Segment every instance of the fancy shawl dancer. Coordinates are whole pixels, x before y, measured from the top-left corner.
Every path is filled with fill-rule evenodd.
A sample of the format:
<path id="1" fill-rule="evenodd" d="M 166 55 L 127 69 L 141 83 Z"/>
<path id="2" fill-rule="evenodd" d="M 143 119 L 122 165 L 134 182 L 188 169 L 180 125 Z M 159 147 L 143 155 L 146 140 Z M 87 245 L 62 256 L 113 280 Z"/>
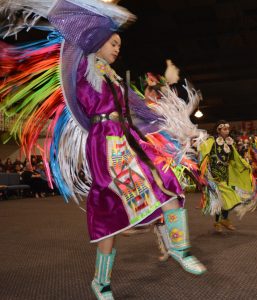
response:
<path id="1" fill-rule="evenodd" d="M 52 120 L 48 130 L 47 142 L 44 151 L 45 159 L 49 151 L 52 172 L 55 182 L 66 199 L 71 198 L 78 199 L 87 196 L 87 215 L 88 229 L 91 242 L 98 242 L 95 277 L 92 282 L 92 288 L 97 299 L 114 299 L 110 286 L 111 272 L 115 258 L 114 239 L 115 235 L 136 225 L 148 224 L 156 220 L 163 212 L 167 229 L 167 236 L 172 242 L 169 252 L 187 271 L 197 275 L 204 273 L 206 269 L 189 251 L 190 247 L 186 212 L 182 207 L 184 199 L 182 188 L 172 170 L 163 173 L 163 163 L 155 164 L 155 152 L 144 145 L 145 137 L 132 122 L 130 108 L 137 123 L 144 129 L 158 126 L 164 121 L 148 108 L 125 84 L 110 66 L 116 60 L 121 44 L 120 36 L 115 32 L 126 22 L 134 19 L 133 15 L 120 7 L 95 0 L 57 0 L 51 5 L 51 1 L 23 1 L 23 5 L 17 5 L 15 1 L 8 1 L 7 11 L 11 14 L 12 8 L 27 11 L 25 22 L 32 13 L 33 23 L 38 15 L 45 16 L 63 37 L 60 61 L 61 91 L 57 85 L 45 90 L 44 104 L 37 103 L 33 107 L 33 117 L 38 117 L 36 125 L 32 124 L 36 130 L 32 134 L 25 123 L 26 135 L 22 134 L 25 151 L 29 152 L 42 127 L 42 122 L 51 116 Z M 8 85 L 8 91 L 11 96 L 7 96 L 6 89 L 3 107 L 8 110 L 20 95 Z M 87 183 L 79 181 L 78 176 L 81 167 L 86 175 Z M 58 100 L 50 101 L 52 89 L 57 95 Z M 34 110 L 38 104 L 42 114 Z M 10 31 L 15 32 L 15 28 L 9 27 Z M 28 89 L 21 84 L 21 89 Z M 30 57 L 26 50 L 26 58 Z M 56 103 L 54 108 L 48 109 Z"/>
<path id="2" fill-rule="evenodd" d="M 203 209 L 209 211 L 208 207 L 212 206 L 212 196 L 209 195 L 216 190 L 217 199 L 215 200 L 216 204 L 216 218 L 214 225 L 216 232 L 222 232 L 224 227 L 229 230 L 235 230 L 235 227 L 228 218 L 229 213 L 233 208 L 237 212 L 240 218 L 248 211 L 254 210 L 256 206 L 256 189 L 254 177 L 253 178 L 251 167 L 238 153 L 234 145 L 233 139 L 230 135 L 230 126 L 228 122 L 224 120 L 219 120 L 215 127 L 216 133 L 208 138 L 200 147 L 200 166 L 202 175 L 207 177 L 210 186 L 205 189 L 205 195 L 203 205 Z"/>

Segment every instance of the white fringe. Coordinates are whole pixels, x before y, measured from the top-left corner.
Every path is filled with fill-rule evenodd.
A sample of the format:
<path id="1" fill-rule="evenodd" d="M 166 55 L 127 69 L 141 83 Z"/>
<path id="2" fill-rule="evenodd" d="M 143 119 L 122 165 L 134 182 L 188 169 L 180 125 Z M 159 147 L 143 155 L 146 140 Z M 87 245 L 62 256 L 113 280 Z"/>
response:
<path id="1" fill-rule="evenodd" d="M 4 37 L 17 34 L 20 31 L 25 27 L 29 27 L 34 26 L 37 21 L 42 17 L 47 18 L 49 12 L 54 5 L 58 0 L 0 0 L 0 15 L 4 16 L 6 20 L 4 25 L 7 25 L 7 30 L 3 31 Z M 65 0 L 90 10 L 101 15 L 109 17 L 116 23 L 118 27 L 128 22 L 136 21 L 136 17 L 123 7 L 108 3 L 98 0 Z M 19 11 L 24 11 L 21 17 L 17 12 Z"/>
<path id="2" fill-rule="evenodd" d="M 16 13 L 18 11 L 24 11 L 25 13 L 25 18 L 29 16 L 29 14 L 30 14 L 34 13 L 38 15 L 46 18 L 49 9 L 53 4 L 56 0 L 20 0 L 22 1 L 16 0 L 0 0 L 0 12 L 6 12 L 8 11 L 12 13 Z"/>
<path id="3" fill-rule="evenodd" d="M 252 212 L 256 209 L 257 205 L 257 198 L 255 192 L 252 193 L 246 192 L 236 187 L 236 191 L 237 193 L 240 197 L 242 201 L 242 203 L 236 207 L 235 206 L 235 211 L 240 220 L 241 219 L 242 219 L 244 215 L 248 212 Z"/>
<path id="4" fill-rule="evenodd" d="M 208 167 L 205 175 L 208 180 L 208 185 L 207 190 L 209 191 L 205 192 L 209 195 L 206 195 L 208 203 L 207 202 L 206 207 L 203 208 L 203 213 L 205 214 L 209 214 L 212 216 L 217 215 L 215 214 L 220 214 L 222 209 L 223 203 L 222 197 L 217 185 L 214 180 L 211 174 L 209 167 Z"/>
<path id="5" fill-rule="evenodd" d="M 56 0 L 0 0 L 0 15 L 6 20 L 2 23 L 7 27 L 2 26 L 1 30 L 1 34 L 4 38 L 8 36 L 15 35 L 25 27 L 29 28 L 35 25 L 41 17 L 47 18 L 47 13 L 52 5 Z M 16 13 L 22 11 L 22 16 Z"/>
<path id="6" fill-rule="evenodd" d="M 69 121 L 62 133 L 59 144 L 58 160 L 62 175 L 66 184 L 72 192 L 72 196 L 71 196 L 76 203 L 79 203 L 81 196 L 86 197 L 90 189 L 90 185 L 92 181 L 90 172 L 88 164 L 86 157 L 86 144 L 88 133 L 82 130 L 71 117 Z M 86 179 L 86 183 L 82 182 L 78 175 L 80 170 L 83 170 L 85 174 Z"/>
<path id="7" fill-rule="evenodd" d="M 198 129 L 197 125 L 193 124 L 190 119 L 190 115 L 192 112 L 198 105 L 200 98 L 198 94 L 194 89 L 190 87 L 187 81 L 185 79 L 185 85 L 183 86 L 187 91 L 189 100 L 188 104 L 182 99 L 178 97 L 176 93 L 168 86 L 165 87 L 167 88 L 163 91 L 161 99 L 159 99 L 156 107 L 156 111 L 160 114 L 164 121 L 163 129 L 169 131 L 173 137 L 179 141 L 182 145 L 184 154 L 187 153 L 193 153 L 195 152 L 192 146 L 196 147 L 198 148 L 202 142 L 206 140 L 208 137 L 206 130 Z"/>
<path id="8" fill-rule="evenodd" d="M 98 73 L 95 68 L 95 62 L 96 58 L 95 53 L 92 53 L 88 55 L 88 64 L 87 69 L 84 75 L 85 76 L 87 80 L 91 85 L 97 92 L 101 93 L 102 89 L 102 87 L 103 77 L 99 74 Z"/>
<path id="9" fill-rule="evenodd" d="M 234 209 L 236 213 L 240 220 L 241 219 L 242 219 L 244 215 L 248 212 L 252 212 L 256 209 L 257 203 L 256 204 L 256 199 L 252 200 L 254 201 L 251 201 L 247 204 L 241 204 L 239 205 Z"/>

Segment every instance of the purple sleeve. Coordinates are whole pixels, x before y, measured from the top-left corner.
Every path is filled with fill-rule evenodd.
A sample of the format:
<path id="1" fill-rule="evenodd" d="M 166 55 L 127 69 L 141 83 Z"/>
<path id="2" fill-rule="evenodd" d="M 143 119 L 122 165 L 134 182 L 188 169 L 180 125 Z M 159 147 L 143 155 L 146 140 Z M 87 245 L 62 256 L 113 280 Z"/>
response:
<path id="1" fill-rule="evenodd" d="M 141 98 L 130 88 L 129 87 L 128 94 L 129 100 L 129 104 L 131 111 L 133 122 L 140 130 L 143 134 L 154 132 L 158 130 L 162 122 L 162 120 L 161 116 L 156 113 L 147 106 L 142 98 Z"/>

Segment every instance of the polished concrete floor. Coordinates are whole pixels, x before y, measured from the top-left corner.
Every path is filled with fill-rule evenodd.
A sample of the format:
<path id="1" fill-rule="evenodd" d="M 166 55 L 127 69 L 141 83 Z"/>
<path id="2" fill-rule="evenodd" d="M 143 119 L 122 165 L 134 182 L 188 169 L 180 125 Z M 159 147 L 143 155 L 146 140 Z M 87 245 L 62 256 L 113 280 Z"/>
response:
<path id="1" fill-rule="evenodd" d="M 244 300 L 257 299 L 257 211 L 249 214 L 240 221 L 232 214 L 232 218 L 238 231 L 219 234 L 214 233 L 211 218 L 206 216 L 202 216 L 198 206 L 200 194 L 189 194 L 186 203 L 189 213 L 189 217 L 192 251 L 208 268 L 208 272 L 202 276 L 197 277 L 187 273 L 174 261 L 170 259 L 166 262 L 159 262 L 157 258 L 159 253 L 157 247 L 155 235 L 151 232 L 128 237 L 121 235 L 117 237 L 117 257 L 113 271 L 112 284 L 115 300 L 132 299 L 160 300 L 173 299 L 216 299 L 240 299 Z M 90 289 L 90 284 L 94 270 L 95 250 L 95 245 L 90 244 L 87 236 L 85 212 L 72 203 L 66 205 L 62 198 L 58 196 L 38 199 L 31 198 L 0 201 L 0 300 L 89 300 L 94 299 Z"/>

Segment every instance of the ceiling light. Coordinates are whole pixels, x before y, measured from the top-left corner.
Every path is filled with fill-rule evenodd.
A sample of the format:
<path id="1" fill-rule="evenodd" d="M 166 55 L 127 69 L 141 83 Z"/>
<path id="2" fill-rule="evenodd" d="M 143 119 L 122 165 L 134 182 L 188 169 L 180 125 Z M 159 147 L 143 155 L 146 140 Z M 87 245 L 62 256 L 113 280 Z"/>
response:
<path id="1" fill-rule="evenodd" d="M 200 110 L 199 107 L 198 109 L 195 113 L 194 116 L 198 118 L 200 118 L 204 115 L 203 114 Z"/>

